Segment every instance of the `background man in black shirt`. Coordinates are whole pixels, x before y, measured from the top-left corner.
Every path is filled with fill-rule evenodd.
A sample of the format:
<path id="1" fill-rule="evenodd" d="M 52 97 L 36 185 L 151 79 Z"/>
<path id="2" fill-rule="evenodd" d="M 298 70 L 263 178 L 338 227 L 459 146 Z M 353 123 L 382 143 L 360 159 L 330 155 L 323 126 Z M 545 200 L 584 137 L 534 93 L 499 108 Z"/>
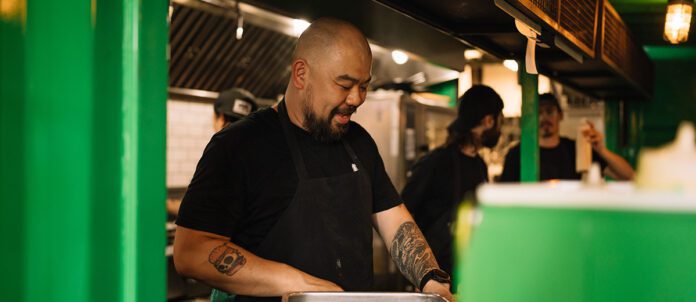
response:
<path id="1" fill-rule="evenodd" d="M 429 247 L 387 176 L 375 143 L 364 129 L 349 118 L 364 101 L 371 76 L 371 50 L 363 34 L 351 24 L 336 19 L 319 19 L 299 37 L 293 56 L 290 80 L 283 101 L 272 108 L 261 110 L 215 134 L 204 152 L 181 206 L 174 245 L 174 260 L 178 271 L 224 291 L 238 294 L 236 301 L 276 300 L 283 294 L 299 291 L 366 291 L 372 288 L 372 226 L 377 229 L 402 273 L 423 292 L 435 293 L 451 298 L 448 276 L 440 271 Z"/>
<path id="2" fill-rule="evenodd" d="M 493 148 L 499 140 L 502 120 L 503 101 L 492 88 L 482 85 L 473 85 L 459 100 L 458 118 L 449 126 L 449 136 L 445 145 L 434 150 L 415 165 L 402 194 L 405 204 L 414 216 L 416 223 L 423 231 L 427 240 L 430 244 L 438 262 L 445 271 L 452 273 L 452 235 L 450 226 L 458 204 L 462 201 L 467 193 L 472 193 L 478 185 L 488 181 L 487 165 L 478 154 L 479 149 L 484 147 Z"/>
<path id="3" fill-rule="evenodd" d="M 561 136 L 559 124 L 563 117 L 563 112 L 557 99 L 551 93 L 539 95 L 539 132 L 540 180 L 561 179 L 580 179 L 582 175 L 576 172 L 576 152 L 575 141 Z M 603 135 L 594 129 L 594 125 L 590 123 L 588 130 L 584 131 L 584 138 L 578 138 L 589 140 L 593 147 L 592 161 L 599 163 L 604 174 L 618 180 L 631 180 L 635 172 L 626 160 L 606 148 Z M 500 182 L 520 182 L 520 146 L 518 145 L 510 149 L 505 159 L 503 172 L 500 178 Z"/>

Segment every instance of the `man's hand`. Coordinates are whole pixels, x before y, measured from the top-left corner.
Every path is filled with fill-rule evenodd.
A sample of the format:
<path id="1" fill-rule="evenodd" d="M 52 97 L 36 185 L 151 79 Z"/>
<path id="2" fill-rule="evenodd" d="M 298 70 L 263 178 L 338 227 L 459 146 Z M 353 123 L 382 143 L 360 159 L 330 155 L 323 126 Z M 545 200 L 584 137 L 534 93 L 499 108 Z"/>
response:
<path id="1" fill-rule="evenodd" d="M 585 139 L 587 139 L 592 145 L 593 149 L 599 153 L 601 153 L 605 151 L 604 137 L 603 134 L 596 130 L 594 124 L 590 121 L 586 121 L 589 127 L 582 132 Z"/>
<path id="2" fill-rule="evenodd" d="M 585 138 L 591 143 L 593 148 L 607 163 L 604 173 L 609 176 L 618 180 L 631 180 L 634 176 L 634 172 L 630 164 L 623 158 L 607 149 L 604 142 L 603 134 L 596 130 L 592 122 L 588 121 L 589 127 L 583 131 L 584 140 Z"/>
<path id="3" fill-rule="evenodd" d="M 330 281 L 318 278 L 312 276 L 307 274 L 303 274 L 304 286 L 299 291 L 325 292 L 332 292 L 345 291 L 341 287 Z"/>
<path id="4" fill-rule="evenodd" d="M 422 292 L 425 293 L 436 294 L 441 296 L 451 302 L 455 302 L 456 301 L 454 297 L 450 291 L 450 285 L 446 283 L 441 283 L 434 280 L 430 280 L 425 285 Z"/>

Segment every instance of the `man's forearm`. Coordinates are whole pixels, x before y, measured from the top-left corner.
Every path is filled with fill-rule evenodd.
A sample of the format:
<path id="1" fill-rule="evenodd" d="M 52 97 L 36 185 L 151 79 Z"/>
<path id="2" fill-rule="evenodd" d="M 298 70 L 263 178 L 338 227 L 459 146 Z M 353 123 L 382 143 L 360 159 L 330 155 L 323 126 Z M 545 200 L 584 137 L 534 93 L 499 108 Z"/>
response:
<path id="1" fill-rule="evenodd" d="M 438 268 L 438 265 L 433 254 L 422 233 L 413 221 L 405 221 L 398 229 L 392 240 L 390 251 L 391 255 L 397 266 L 404 276 L 413 284 L 418 288 L 422 279 L 430 270 Z"/>
<path id="2" fill-rule="evenodd" d="M 627 161 L 620 156 L 616 154 L 605 148 L 599 153 L 604 159 L 607 163 L 608 167 L 611 171 L 619 180 L 629 180 L 633 179 L 634 175 L 634 170 Z"/>
<path id="3" fill-rule="evenodd" d="M 178 228 L 175 242 L 174 259 L 176 268 L 181 274 L 198 280 L 216 288 L 235 294 L 254 296 L 280 296 L 291 291 L 326 290 L 340 290 L 335 284 L 313 277 L 285 264 L 263 259 L 224 239 L 201 236 L 199 231 L 187 230 L 181 232 Z"/>

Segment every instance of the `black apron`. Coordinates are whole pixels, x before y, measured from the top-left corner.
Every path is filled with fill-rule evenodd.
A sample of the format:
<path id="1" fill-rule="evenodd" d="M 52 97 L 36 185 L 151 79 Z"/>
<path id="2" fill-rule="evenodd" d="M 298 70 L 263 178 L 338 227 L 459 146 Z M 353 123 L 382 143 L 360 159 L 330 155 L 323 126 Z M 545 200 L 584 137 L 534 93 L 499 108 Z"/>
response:
<path id="1" fill-rule="evenodd" d="M 352 160 L 352 172 L 337 176 L 310 179 L 285 106 L 285 100 L 278 105 L 279 117 L 299 180 L 296 192 L 290 204 L 254 253 L 262 258 L 287 264 L 313 276 L 334 282 L 346 291 L 368 291 L 372 289 L 373 280 L 372 247 L 372 232 L 371 217 L 373 204 L 371 182 L 366 170 L 348 143 L 342 140 L 343 146 Z M 275 301 L 279 298 L 263 298 L 243 296 L 237 296 L 236 301 Z"/>

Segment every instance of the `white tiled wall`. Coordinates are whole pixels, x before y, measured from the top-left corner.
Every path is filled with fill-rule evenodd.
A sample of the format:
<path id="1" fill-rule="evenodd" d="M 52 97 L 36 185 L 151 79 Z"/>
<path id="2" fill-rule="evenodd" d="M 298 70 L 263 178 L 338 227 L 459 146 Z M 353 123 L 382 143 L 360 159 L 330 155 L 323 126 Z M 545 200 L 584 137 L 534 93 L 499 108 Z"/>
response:
<path id="1" fill-rule="evenodd" d="M 196 166 L 201 156 L 204 149 L 214 132 L 213 127 L 213 109 L 211 104 L 189 102 L 169 100 L 167 103 L 167 187 L 171 188 L 176 187 L 187 187 L 195 171 Z"/>

